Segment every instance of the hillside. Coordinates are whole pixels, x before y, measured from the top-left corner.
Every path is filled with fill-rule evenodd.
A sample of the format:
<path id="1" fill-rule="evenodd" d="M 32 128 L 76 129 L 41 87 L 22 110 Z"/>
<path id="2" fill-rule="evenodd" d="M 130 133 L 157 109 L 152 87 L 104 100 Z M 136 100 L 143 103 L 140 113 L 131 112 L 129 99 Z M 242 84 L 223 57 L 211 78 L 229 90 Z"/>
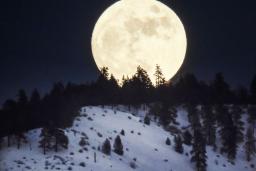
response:
<path id="1" fill-rule="evenodd" d="M 99 171 L 127 171 L 131 170 L 144 171 L 190 171 L 194 170 L 194 164 L 190 162 L 190 156 L 191 146 L 184 145 L 184 153 L 180 154 L 174 151 L 174 136 L 165 130 L 152 120 L 150 125 L 146 125 L 141 121 L 147 111 L 140 110 L 136 112 L 136 116 L 126 111 L 125 107 L 120 106 L 113 109 L 106 107 L 93 107 L 89 106 L 81 109 L 80 116 L 76 118 L 71 128 L 65 129 L 65 132 L 69 139 L 69 148 L 66 150 L 62 150 L 56 153 L 52 151 L 48 152 L 44 155 L 41 148 L 37 148 L 41 129 L 30 130 L 26 135 L 29 143 L 22 145 L 21 149 L 17 150 L 17 146 L 13 145 L 9 148 L 5 148 L 0 151 L 0 170 L 8 171 L 11 170 L 15 171 L 28 170 L 42 171 L 47 170 L 69 170 L 82 171 L 86 170 Z M 238 150 L 235 165 L 228 162 L 226 157 L 213 151 L 211 147 L 207 147 L 208 165 L 207 170 L 212 171 L 239 171 L 243 170 L 248 171 L 253 171 L 250 165 L 256 163 L 255 157 L 251 162 L 246 162 L 242 144 L 240 144 Z M 109 138 L 112 146 L 117 135 L 120 136 L 124 147 L 124 155 L 120 156 L 113 152 L 108 156 L 99 151 L 98 147 L 101 147 L 106 138 Z M 177 120 L 179 124 L 178 128 L 181 129 L 188 126 L 187 115 L 186 111 L 182 108 L 178 108 L 178 116 Z M 84 148 L 79 145 L 80 138 L 85 136 L 87 144 Z M 169 147 L 165 142 L 168 136 L 172 142 Z M 124 136 L 119 134 L 123 128 L 125 132 Z M 94 152 L 96 155 L 96 163 L 94 160 Z M 131 163 L 137 168 L 131 168 Z"/>

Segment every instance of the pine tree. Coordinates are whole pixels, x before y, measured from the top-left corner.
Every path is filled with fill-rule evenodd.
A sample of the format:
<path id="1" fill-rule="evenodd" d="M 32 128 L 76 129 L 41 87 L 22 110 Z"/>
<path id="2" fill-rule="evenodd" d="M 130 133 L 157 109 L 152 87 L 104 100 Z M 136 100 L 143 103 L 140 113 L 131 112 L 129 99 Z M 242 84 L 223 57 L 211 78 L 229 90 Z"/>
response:
<path id="1" fill-rule="evenodd" d="M 254 133 L 252 128 L 250 126 L 247 130 L 245 139 L 245 143 L 244 147 L 245 149 L 246 159 L 247 161 L 251 161 L 252 156 L 255 156 L 256 154 L 256 138 L 254 137 Z"/>
<path id="2" fill-rule="evenodd" d="M 226 81 L 225 83 L 225 80 L 222 74 L 223 73 L 217 73 L 213 82 L 212 87 L 213 92 L 212 92 L 213 94 L 213 98 L 214 102 L 218 104 L 222 104 L 229 103 L 231 99 L 232 95 L 230 88 L 230 87 Z"/>
<path id="3" fill-rule="evenodd" d="M 16 133 L 15 136 L 16 141 L 17 145 L 17 149 L 21 149 L 20 148 L 22 144 L 22 143 L 26 143 L 27 142 L 25 134 L 21 133 Z"/>
<path id="4" fill-rule="evenodd" d="M 206 105 L 202 107 L 203 117 L 203 128 L 205 136 L 207 146 L 208 145 L 210 145 L 216 148 L 216 121 L 215 116 L 213 112 L 213 108 L 209 105 Z"/>
<path id="5" fill-rule="evenodd" d="M 161 108 L 160 110 L 159 117 L 161 124 L 165 127 L 169 125 L 170 123 L 177 124 L 176 119 L 177 115 L 177 111 L 176 108 L 171 106 L 171 108 L 168 104 L 164 103 Z"/>
<path id="6" fill-rule="evenodd" d="M 237 135 L 236 136 L 237 139 L 236 142 L 239 143 L 243 142 L 244 138 L 243 132 L 244 130 L 244 124 L 241 119 L 242 119 L 242 111 L 241 107 L 240 107 L 236 105 L 232 106 L 232 108 L 231 113 L 234 124 L 237 130 L 236 131 Z"/>
<path id="7" fill-rule="evenodd" d="M 248 119 L 248 123 L 250 123 L 253 129 L 253 131 L 255 131 L 256 123 L 256 106 L 255 105 L 251 105 L 250 107 L 249 105 L 248 111 L 248 115 L 249 115 Z"/>
<path id="8" fill-rule="evenodd" d="M 198 110 L 196 106 L 192 104 L 188 104 L 187 107 L 188 117 L 188 121 L 190 122 L 192 130 L 196 129 L 201 126 L 200 120 L 199 118 L 199 114 Z"/>
<path id="9" fill-rule="evenodd" d="M 144 118 L 144 122 L 146 125 L 150 125 L 150 118 L 147 114 Z"/>
<path id="10" fill-rule="evenodd" d="M 191 153 L 192 157 L 191 158 L 191 162 L 195 162 L 196 167 L 197 171 L 206 171 L 207 164 L 206 147 L 205 141 L 201 132 L 200 128 L 198 128 L 194 130 L 194 139 Z"/>
<path id="11" fill-rule="evenodd" d="M 34 90 L 33 91 L 30 99 L 30 103 L 33 104 L 39 104 L 41 99 L 40 95 L 37 89 L 36 89 Z"/>
<path id="12" fill-rule="evenodd" d="M 166 141 L 166 145 L 171 145 L 171 140 L 167 137 Z"/>
<path id="13" fill-rule="evenodd" d="M 182 140 L 180 135 L 176 135 L 174 138 L 174 142 L 175 146 L 174 147 L 175 151 L 182 154 L 184 150 L 183 147 L 183 145 Z"/>
<path id="14" fill-rule="evenodd" d="M 183 140 L 184 144 L 189 145 L 193 144 L 192 143 L 192 137 L 191 133 L 187 130 L 183 133 L 183 137 L 184 141 Z"/>
<path id="15" fill-rule="evenodd" d="M 155 87 L 160 87 L 162 85 L 166 83 L 164 82 L 166 82 L 161 69 L 159 65 L 156 65 L 156 70 L 154 74 L 156 81 L 155 85 L 157 86 Z"/>
<path id="16" fill-rule="evenodd" d="M 240 86 L 236 91 L 237 100 L 238 104 L 242 104 L 245 105 L 249 103 L 249 98 L 248 91 L 246 87 Z"/>
<path id="17" fill-rule="evenodd" d="M 161 110 L 162 106 L 161 103 L 153 103 L 155 104 L 151 104 L 149 107 L 149 114 L 154 116 L 155 117 L 159 117 L 160 115 Z"/>
<path id="18" fill-rule="evenodd" d="M 135 76 L 133 78 L 139 81 L 139 82 L 143 88 L 149 89 L 153 87 L 152 83 L 146 71 L 146 69 L 145 71 L 142 67 L 138 66 L 137 69 Z"/>
<path id="19" fill-rule="evenodd" d="M 121 135 L 125 136 L 125 131 L 122 129 L 120 133 Z"/>
<path id="20" fill-rule="evenodd" d="M 21 105 L 25 106 L 28 102 L 28 98 L 25 91 L 22 89 L 20 91 L 19 89 L 18 96 L 18 103 Z"/>
<path id="21" fill-rule="evenodd" d="M 69 143 L 68 137 L 65 134 L 63 130 L 59 128 L 55 128 L 51 131 L 54 131 L 52 132 L 55 139 L 55 146 L 54 144 L 55 152 L 59 151 L 58 150 L 58 148 L 59 146 L 65 149 L 69 148 L 68 147 L 68 143 Z"/>
<path id="22" fill-rule="evenodd" d="M 107 155 L 110 155 L 111 153 L 111 145 L 109 140 L 107 139 L 106 139 L 102 146 L 102 152 Z"/>
<path id="23" fill-rule="evenodd" d="M 39 93 L 37 89 L 33 90 L 29 103 L 30 107 L 30 111 L 29 112 L 30 118 L 29 122 L 30 122 L 32 127 L 36 127 L 41 124 L 43 119 L 42 120 L 41 112 L 42 114 L 41 106 L 42 102 L 41 104 L 41 98 Z"/>
<path id="24" fill-rule="evenodd" d="M 39 147 L 42 148 L 43 148 L 43 154 L 46 154 L 46 151 L 51 149 L 52 145 L 51 144 L 52 138 L 49 132 L 49 129 L 47 128 L 43 128 L 41 131 L 40 138 L 41 136 L 41 140 L 39 142 Z"/>
<path id="25" fill-rule="evenodd" d="M 107 81 L 109 77 L 109 71 L 108 67 L 102 67 L 100 70 L 100 75 L 97 82 L 107 82 Z"/>
<path id="26" fill-rule="evenodd" d="M 114 152 L 118 154 L 119 155 L 123 155 L 124 151 L 123 152 L 123 147 L 121 139 L 119 135 L 115 138 L 114 147 Z"/>
<path id="27" fill-rule="evenodd" d="M 221 138 L 222 142 L 221 153 L 226 153 L 229 160 L 233 160 L 236 158 L 237 144 L 237 127 L 234 125 L 231 114 L 229 113 L 228 113 L 224 116 L 223 121 L 223 123 L 221 128 L 220 131 Z"/>
<path id="28" fill-rule="evenodd" d="M 133 104 L 138 106 L 139 105 L 143 103 L 147 103 L 151 100 L 152 94 L 151 90 L 153 89 L 153 86 L 151 81 L 146 71 L 147 70 L 145 70 L 139 66 L 138 65 L 135 75 L 128 81 L 130 88 L 130 92 L 133 98 L 131 99 Z"/>
<path id="29" fill-rule="evenodd" d="M 68 137 L 67 137 L 62 129 L 53 127 L 47 127 L 43 128 L 40 135 L 41 139 L 39 142 L 39 147 L 43 148 L 43 153 L 46 154 L 46 151 L 54 149 L 56 153 L 57 151 L 58 153 L 58 147 L 63 147 L 61 148 L 67 149 L 68 147 L 69 142 Z"/>
<path id="30" fill-rule="evenodd" d="M 17 130 L 15 132 L 18 134 L 23 131 L 24 131 L 31 125 L 30 120 L 30 118 L 28 110 L 28 98 L 25 91 L 22 89 L 18 92 L 17 109 L 16 113 L 17 112 L 15 120 L 16 120 L 16 124 L 15 126 Z M 19 140 L 19 138 L 16 139 Z M 25 118 L 27 119 L 24 119 Z"/>
<path id="31" fill-rule="evenodd" d="M 226 106 L 222 104 L 217 104 L 215 107 L 215 112 L 216 120 L 219 128 L 220 127 L 224 124 L 227 114 L 228 116 L 229 114 L 228 110 L 227 106 Z"/>

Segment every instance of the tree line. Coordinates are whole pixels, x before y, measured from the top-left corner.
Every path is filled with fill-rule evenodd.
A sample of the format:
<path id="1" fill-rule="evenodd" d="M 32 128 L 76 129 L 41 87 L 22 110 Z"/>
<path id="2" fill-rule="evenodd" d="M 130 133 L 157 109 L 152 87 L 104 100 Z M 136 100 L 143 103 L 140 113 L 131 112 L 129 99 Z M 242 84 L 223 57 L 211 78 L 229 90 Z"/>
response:
<path id="1" fill-rule="evenodd" d="M 183 153 L 183 144 L 192 145 L 191 157 L 191 161 L 195 163 L 197 170 L 206 170 L 207 164 L 206 145 L 211 146 L 214 150 L 226 155 L 230 162 L 234 161 L 239 143 L 243 143 L 246 158 L 249 162 L 256 153 L 256 142 L 254 134 L 256 125 L 256 75 L 252 80 L 250 88 L 240 87 L 236 89 L 232 89 L 226 81 L 221 73 L 217 73 L 214 79 L 209 84 L 203 81 L 199 81 L 194 75 L 189 73 L 182 75 L 177 78 L 167 82 L 162 73 L 160 66 L 157 65 L 155 72 L 156 83 L 152 83 L 147 73 L 142 67 L 138 66 L 136 72 L 131 78 L 125 77 L 120 81 L 116 80 L 112 74 L 109 74 L 107 67 L 103 67 L 97 80 L 94 82 L 86 84 L 77 84 L 69 83 L 65 85 L 60 82 L 55 83 L 51 91 L 42 97 L 38 91 L 34 90 L 29 98 L 24 90 L 19 90 L 17 99 L 10 99 L 6 101 L 0 111 L 1 123 L 0 137 L 7 136 L 8 147 L 14 142 L 16 142 L 18 149 L 26 139 L 23 133 L 31 129 L 42 127 L 40 145 L 44 153 L 52 149 L 58 152 L 58 148 L 67 148 L 68 144 L 68 140 L 62 128 L 71 127 L 75 117 L 79 115 L 79 111 L 82 106 L 93 105 L 105 105 L 114 106 L 120 104 L 126 105 L 130 108 L 138 108 L 142 105 L 149 106 L 150 110 L 144 119 L 144 123 L 149 125 L 152 118 L 158 122 L 168 131 L 175 133 L 174 143 L 174 149 L 179 153 Z M 175 106 L 184 105 L 188 114 L 189 127 L 182 130 L 175 129 L 177 113 L 177 110 Z M 117 137 L 114 147 L 116 153 L 122 155 L 123 149 L 120 137 Z M 102 146 L 102 151 L 106 154 L 110 154 L 111 146 L 107 139 Z M 248 113 L 248 127 L 245 127 L 242 117 L 244 113 Z M 221 145 L 217 147 L 216 138 L 220 134 Z M 170 146 L 171 142 L 168 137 L 165 143 Z"/>
<path id="2" fill-rule="evenodd" d="M 154 86 L 147 73 L 142 67 L 138 66 L 136 73 L 130 78 L 124 76 L 122 80 L 117 81 L 114 76 L 109 74 L 107 67 L 103 67 L 97 80 L 91 83 L 85 84 L 78 84 L 68 83 L 65 85 L 60 82 L 54 84 L 50 92 L 43 96 L 35 89 L 29 97 L 23 89 L 18 91 L 17 99 L 10 99 L 5 102 L 0 110 L 1 124 L 0 137 L 11 135 L 17 135 L 33 128 L 46 127 L 53 125 L 57 128 L 64 128 L 72 125 L 73 119 L 76 117 L 81 106 L 92 105 L 112 105 L 123 104 L 129 106 L 137 107 L 143 104 L 149 104 L 153 102 L 160 102 L 163 106 L 163 117 L 165 116 L 165 112 L 171 105 L 188 104 L 240 104 L 244 105 L 249 104 L 256 104 L 256 76 L 254 77 L 249 90 L 244 87 L 240 87 L 236 90 L 232 90 L 221 73 L 217 73 L 213 81 L 209 83 L 203 81 L 199 81 L 192 73 L 185 74 L 176 79 L 167 82 L 162 73 L 160 66 L 156 65 L 155 75 L 156 81 Z M 163 118 L 164 123 L 167 118 Z"/>

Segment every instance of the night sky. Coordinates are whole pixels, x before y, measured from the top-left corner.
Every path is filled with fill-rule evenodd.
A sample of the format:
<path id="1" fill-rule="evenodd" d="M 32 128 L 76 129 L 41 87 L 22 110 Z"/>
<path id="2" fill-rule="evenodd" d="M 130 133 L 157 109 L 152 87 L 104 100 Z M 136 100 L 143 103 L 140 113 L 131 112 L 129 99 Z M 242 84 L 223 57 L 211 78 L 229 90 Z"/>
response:
<path id="1" fill-rule="evenodd" d="M 93 80 L 97 77 L 98 70 L 92 56 L 90 44 L 92 31 L 95 23 L 98 18 L 105 9 L 116 1 L 111 0 L 11 0 L 0 2 L 0 80 L 0 103 L 9 98 L 15 97 L 18 89 L 23 88 L 29 92 L 36 87 L 43 93 L 48 91 L 54 82 L 60 81 L 67 82 L 84 83 Z M 255 11 L 256 2 L 252 0 L 245 1 L 241 0 L 217 0 L 213 1 L 185 0 L 161 0 L 170 7 L 178 14 L 186 28 L 188 40 L 188 48 L 186 60 L 180 72 L 192 72 L 199 78 L 207 81 L 211 80 L 216 72 L 223 72 L 227 81 L 234 86 L 241 85 L 248 86 L 254 74 L 256 74 L 256 9 Z"/>

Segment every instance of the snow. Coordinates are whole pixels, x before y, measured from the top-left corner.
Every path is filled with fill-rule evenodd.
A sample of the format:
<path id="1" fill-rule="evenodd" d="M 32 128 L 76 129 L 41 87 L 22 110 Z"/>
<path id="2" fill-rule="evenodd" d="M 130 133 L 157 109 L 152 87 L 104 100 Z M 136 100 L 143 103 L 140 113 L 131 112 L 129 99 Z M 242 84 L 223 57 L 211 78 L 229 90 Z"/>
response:
<path id="1" fill-rule="evenodd" d="M 140 121 L 147 112 L 147 110 L 137 109 L 131 113 L 123 106 L 118 106 L 113 109 L 110 107 L 98 107 L 88 106 L 81 109 L 81 114 L 74 122 L 72 127 L 65 130 L 66 135 L 69 137 L 69 146 L 68 150 L 62 150 L 56 153 L 52 151 L 43 156 L 42 148 L 38 148 L 39 137 L 41 129 L 30 130 L 27 134 L 28 140 L 31 144 L 25 144 L 18 151 L 15 145 L 3 149 L 0 153 L 0 171 L 11 170 L 15 171 L 30 170 L 40 171 L 49 170 L 67 170 L 71 169 L 77 171 L 87 170 L 96 171 L 129 171 L 133 170 L 142 171 L 190 171 L 194 170 L 194 164 L 190 162 L 190 156 L 191 146 L 184 145 L 184 154 L 179 154 L 174 151 L 173 146 L 173 141 L 174 137 L 168 132 L 154 122 L 149 125 L 145 125 Z M 239 171 L 243 170 L 248 171 L 253 171 L 250 164 L 256 163 L 255 158 L 249 163 L 245 159 L 244 151 L 241 144 L 238 151 L 237 158 L 234 165 L 228 162 L 226 157 L 218 153 L 213 151 L 211 147 L 207 147 L 208 165 L 207 171 Z M 119 156 L 112 151 L 111 155 L 107 156 L 98 150 L 99 145 L 101 147 L 106 138 L 109 138 L 113 148 L 114 139 L 118 134 L 120 136 L 124 147 L 124 156 Z M 189 126 L 187 119 L 187 112 L 181 107 L 179 107 L 177 120 L 180 128 Z M 83 148 L 78 145 L 83 132 L 89 137 L 88 141 L 90 145 L 85 146 L 89 151 L 83 150 L 82 154 L 78 151 Z M 164 142 L 168 136 L 171 140 L 171 146 L 167 146 Z M 130 167 L 131 162 L 136 163 L 136 170 Z M 120 135 L 122 129 L 125 131 L 125 136 Z M 85 167 L 80 166 L 81 161 L 85 163 Z M 94 153 L 96 153 L 96 164 L 94 161 Z M 134 117 L 134 113 L 139 114 Z M 98 136 L 102 133 L 102 137 Z M 136 157 L 136 161 L 132 160 Z"/>

